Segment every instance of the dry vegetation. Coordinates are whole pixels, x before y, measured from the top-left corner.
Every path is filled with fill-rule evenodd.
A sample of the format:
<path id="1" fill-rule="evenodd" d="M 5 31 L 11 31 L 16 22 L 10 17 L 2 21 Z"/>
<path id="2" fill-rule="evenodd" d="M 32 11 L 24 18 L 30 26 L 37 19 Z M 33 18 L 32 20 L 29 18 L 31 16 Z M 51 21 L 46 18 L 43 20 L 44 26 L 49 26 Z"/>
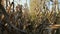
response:
<path id="1" fill-rule="evenodd" d="M 46 0 L 47 1 L 41 0 L 31 0 L 30 7 L 30 11 L 28 8 L 27 4 L 25 4 L 25 8 L 22 8 L 22 5 L 17 4 L 19 5 L 17 5 L 15 10 L 17 10 L 13 12 L 12 10 L 11 12 L 11 7 L 12 7 L 14 3 L 13 2 L 8 6 L 7 6 L 6 11 L 4 7 L 3 9 L 3 6 L 1 6 L 2 5 L 0 1 L 0 10 L 1 11 L 2 11 L 0 14 L 0 34 L 45 34 L 40 32 L 42 31 L 40 30 L 44 30 L 42 29 L 50 26 L 48 25 L 60 24 L 60 10 L 57 9 L 59 9 L 58 6 L 59 8 L 58 4 L 58 0 L 52 0 L 54 1 L 48 0 L 50 1 Z M 52 8 L 51 9 L 53 10 L 49 10 L 46 4 L 46 2 L 50 2 L 49 1 L 53 2 Z M 60 30 L 55 30 L 58 31 L 60 32 Z M 54 32 L 54 28 L 53 31 L 52 32 Z M 27 8 L 26 9 L 26 7 L 27 7 Z M 5 12 L 4 13 L 4 11 L 5 11 Z M 46 34 L 47 34 L 47 33 L 46 32 Z M 54 33 L 52 33 L 52 34 L 53 34 Z M 59 32 L 59 34 L 60 34 L 60 33 Z"/>

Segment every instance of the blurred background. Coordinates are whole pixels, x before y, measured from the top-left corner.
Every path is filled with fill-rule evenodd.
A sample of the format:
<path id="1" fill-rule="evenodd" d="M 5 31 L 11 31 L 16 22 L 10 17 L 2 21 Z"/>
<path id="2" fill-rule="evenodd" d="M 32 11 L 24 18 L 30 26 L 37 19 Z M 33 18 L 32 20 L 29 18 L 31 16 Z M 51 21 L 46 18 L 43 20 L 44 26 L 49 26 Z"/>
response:
<path id="1" fill-rule="evenodd" d="M 0 0 L 0 34 L 60 34 L 60 0 Z"/>

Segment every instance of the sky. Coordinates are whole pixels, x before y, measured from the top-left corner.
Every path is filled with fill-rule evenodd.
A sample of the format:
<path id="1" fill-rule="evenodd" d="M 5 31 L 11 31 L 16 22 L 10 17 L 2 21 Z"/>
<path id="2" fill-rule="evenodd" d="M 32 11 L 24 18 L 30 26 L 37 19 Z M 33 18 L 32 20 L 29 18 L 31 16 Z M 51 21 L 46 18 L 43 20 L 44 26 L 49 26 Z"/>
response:
<path id="1" fill-rule="evenodd" d="M 52 6 L 53 1 L 52 3 L 50 0 L 50 5 L 48 1 L 47 5 L 49 10 L 51 10 Z M 60 3 L 59 5 L 59 10 L 60 8 Z M 60 2 L 60 0 L 57 1 Z"/>
<path id="2" fill-rule="evenodd" d="M 25 2 L 26 4 L 26 0 L 14 0 L 15 1 L 15 5 L 20 4 L 24 5 Z M 52 6 L 52 2 L 50 0 L 50 5 L 47 5 L 50 10 L 51 10 Z M 27 0 L 28 8 L 30 5 L 30 0 Z M 13 0 L 9 0 L 12 2 Z M 57 1 L 60 2 L 60 0 Z M 59 6 L 60 8 L 60 3 Z M 47 4 L 49 4 L 48 2 Z"/>
<path id="3" fill-rule="evenodd" d="M 14 0 L 15 5 L 19 4 L 24 5 L 25 2 L 26 4 L 26 0 Z M 28 8 L 29 6 L 30 0 L 27 0 Z M 13 0 L 10 0 L 11 3 Z"/>

